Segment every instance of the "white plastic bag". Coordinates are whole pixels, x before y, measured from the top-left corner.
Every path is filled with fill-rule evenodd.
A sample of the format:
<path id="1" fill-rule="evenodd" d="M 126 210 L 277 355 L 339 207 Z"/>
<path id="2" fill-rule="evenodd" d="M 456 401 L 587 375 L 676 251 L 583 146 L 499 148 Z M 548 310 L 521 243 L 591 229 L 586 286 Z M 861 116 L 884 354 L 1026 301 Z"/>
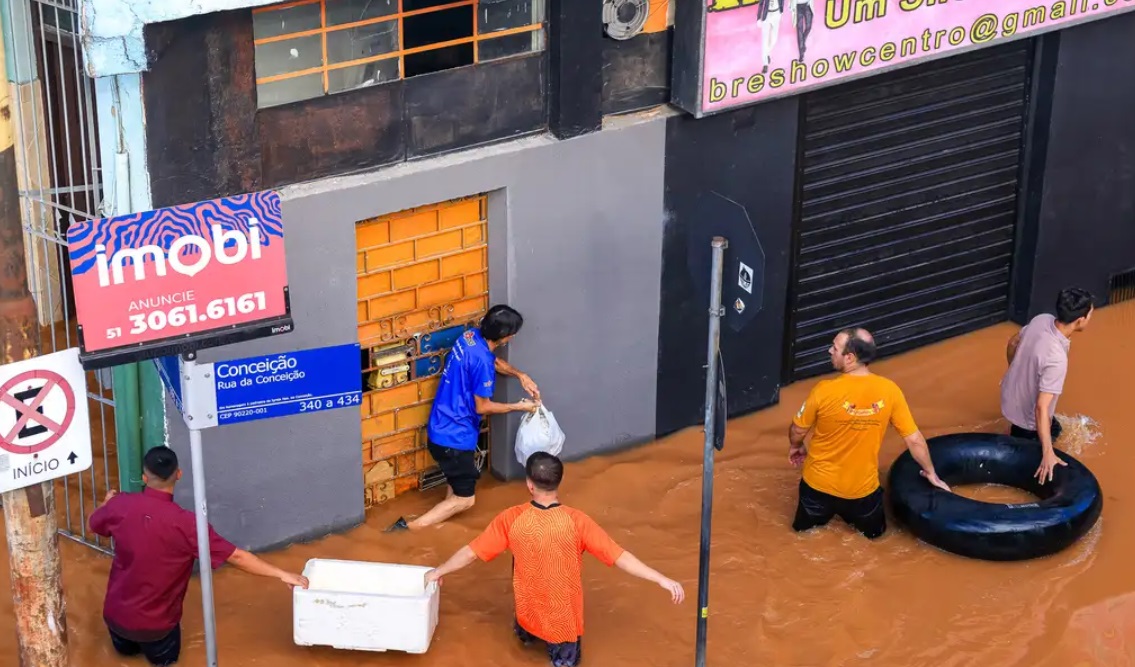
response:
<path id="1" fill-rule="evenodd" d="M 559 426 L 552 412 L 542 405 L 534 412 L 529 412 L 522 418 L 515 441 L 515 449 L 517 457 L 521 465 L 525 465 L 532 454 L 539 451 L 545 452 L 558 456 L 562 450 L 566 437 L 564 433 Z"/>

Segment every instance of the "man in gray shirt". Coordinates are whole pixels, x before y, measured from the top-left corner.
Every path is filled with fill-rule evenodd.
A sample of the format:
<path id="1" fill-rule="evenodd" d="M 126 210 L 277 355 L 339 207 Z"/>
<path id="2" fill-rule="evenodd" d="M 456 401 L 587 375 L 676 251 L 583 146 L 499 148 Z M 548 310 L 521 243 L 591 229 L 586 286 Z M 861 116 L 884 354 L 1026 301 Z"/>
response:
<path id="1" fill-rule="evenodd" d="M 1062 392 L 1067 370 L 1070 336 L 1086 329 L 1094 311 L 1094 301 L 1090 292 L 1077 288 L 1069 288 L 1060 292 L 1056 301 L 1056 315 L 1042 314 L 1037 316 L 1009 340 L 1007 351 L 1009 367 L 1001 383 L 1001 407 L 1003 416 L 1011 423 L 1011 434 L 1016 437 L 1039 441 L 1044 452 L 1036 476 L 1042 484 L 1053 479 L 1055 466 L 1067 464 L 1056 455 L 1053 444 L 1062 431 L 1055 417 L 1056 402 Z"/>

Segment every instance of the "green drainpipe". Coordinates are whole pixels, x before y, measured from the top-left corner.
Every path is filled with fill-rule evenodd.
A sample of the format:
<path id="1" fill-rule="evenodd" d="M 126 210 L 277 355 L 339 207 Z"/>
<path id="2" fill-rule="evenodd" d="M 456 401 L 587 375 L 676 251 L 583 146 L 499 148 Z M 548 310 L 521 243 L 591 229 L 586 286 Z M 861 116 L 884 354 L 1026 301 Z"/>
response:
<path id="1" fill-rule="evenodd" d="M 113 378 L 118 469 L 120 490 L 124 492 L 136 492 L 142 489 L 142 433 L 141 406 L 139 386 L 139 364 L 128 364 L 114 367 Z"/>
<path id="2" fill-rule="evenodd" d="M 165 445 L 166 436 L 165 425 L 166 416 L 165 411 L 164 388 L 155 363 L 151 361 L 146 361 L 139 364 L 139 377 L 141 420 L 141 432 L 142 438 L 140 456 L 156 447 Z"/>
<path id="3" fill-rule="evenodd" d="M 114 367 L 115 415 L 118 449 L 119 486 L 122 492 L 139 492 L 142 488 L 142 460 L 145 453 L 151 449 L 165 444 L 165 411 L 162 382 L 153 361 L 143 362 Z"/>

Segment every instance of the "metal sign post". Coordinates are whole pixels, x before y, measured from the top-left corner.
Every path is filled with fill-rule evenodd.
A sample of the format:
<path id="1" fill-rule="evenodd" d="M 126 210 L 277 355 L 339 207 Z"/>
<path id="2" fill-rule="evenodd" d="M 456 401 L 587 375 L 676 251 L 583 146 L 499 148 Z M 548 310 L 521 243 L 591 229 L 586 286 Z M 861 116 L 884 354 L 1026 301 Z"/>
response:
<path id="1" fill-rule="evenodd" d="M 193 484 L 199 569 L 201 585 L 206 647 L 207 667 L 217 667 L 218 659 L 212 573 L 212 564 L 209 533 L 204 462 L 203 458 L 201 428 L 190 424 L 189 431 Z M 187 385 L 186 398 L 191 401 L 195 393 L 192 386 L 196 365 L 196 353 L 188 353 L 184 356 L 183 377 Z"/>
<path id="2" fill-rule="evenodd" d="M 361 399 L 361 377 L 358 371 L 359 344 L 349 344 L 199 364 L 196 351 L 180 357 L 163 357 L 158 360 L 159 371 L 189 430 L 198 552 L 208 667 L 217 667 L 218 658 L 202 432 L 207 429 L 234 423 L 359 406 Z"/>
<path id="3" fill-rule="evenodd" d="M 714 237 L 711 243 L 712 251 L 706 385 L 705 400 L 703 481 L 699 568 L 698 610 L 696 646 L 696 667 L 705 667 L 708 611 L 709 575 L 714 477 L 715 433 L 717 424 L 718 400 L 717 401 L 720 333 L 721 318 L 726 314 L 721 304 L 724 257 L 724 251 L 728 246 L 728 241 L 722 237 Z"/>

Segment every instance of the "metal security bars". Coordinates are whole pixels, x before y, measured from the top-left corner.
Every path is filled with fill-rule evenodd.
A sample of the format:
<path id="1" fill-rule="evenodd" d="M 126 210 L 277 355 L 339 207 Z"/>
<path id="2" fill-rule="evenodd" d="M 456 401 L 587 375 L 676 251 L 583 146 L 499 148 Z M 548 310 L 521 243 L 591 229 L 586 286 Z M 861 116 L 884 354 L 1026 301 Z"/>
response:
<path id="1" fill-rule="evenodd" d="M 544 0 L 299 0 L 253 10 L 253 26 L 259 107 L 264 108 L 385 83 L 412 76 L 539 51 L 544 48 Z"/>
<path id="2" fill-rule="evenodd" d="M 360 409 L 362 422 L 365 505 L 370 508 L 414 489 L 427 489 L 445 482 L 427 451 L 426 425 L 448 351 L 469 329 L 476 327 L 488 308 L 487 196 L 479 195 L 363 221 L 356 226 L 359 342 L 361 346 L 364 395 Z M 489 436 L 487 421 L 483 424 L 477 458 L 479 469 L 487 464 Z"/>
<path id="3" fill-rule="evenodd" d="M 76 30 L 79 23 L 77 0 L 1 0 L 5 5 L 8 33 L 6 56 L 12 93 L 22 220 L 25 233 L 29 286 L 36 304 L 41 331 L 41 350 L 45 354 L 78 346 L 65 235 L 71 223 L 102 216 L 102 185 L 97 133 L 94 82 L 84 73 Z M 90 470 L 58 481 L 56 487 L 60 534 L 109 554 L 111 542 L 89 532 L 86 521 L 109 489 L 118 487 L 114 392 L 109 372 L 87 374 L 94 464 Z"/>
<path id="4" fill-rule="evenodd" d="M 881 356 L 888 356 L 995 324 L 1006 319 L 1020 186 L 1018 181 L 1032 65 L 1033 43 L 1027 39 L 817 91 L 804 97 L 797 248 L 792 289 L 791 379 L 795 381 L 830 371 L 828 349 L 833 333 L 852 321 L 873 331 Z"/>
<path id="5" fill-rule="evenodd" d="M 1135 269 L 1111 276 L 1109 287 L 1108 303 L 1111 304 L 1130 301 L 1135 301 Z"/>

